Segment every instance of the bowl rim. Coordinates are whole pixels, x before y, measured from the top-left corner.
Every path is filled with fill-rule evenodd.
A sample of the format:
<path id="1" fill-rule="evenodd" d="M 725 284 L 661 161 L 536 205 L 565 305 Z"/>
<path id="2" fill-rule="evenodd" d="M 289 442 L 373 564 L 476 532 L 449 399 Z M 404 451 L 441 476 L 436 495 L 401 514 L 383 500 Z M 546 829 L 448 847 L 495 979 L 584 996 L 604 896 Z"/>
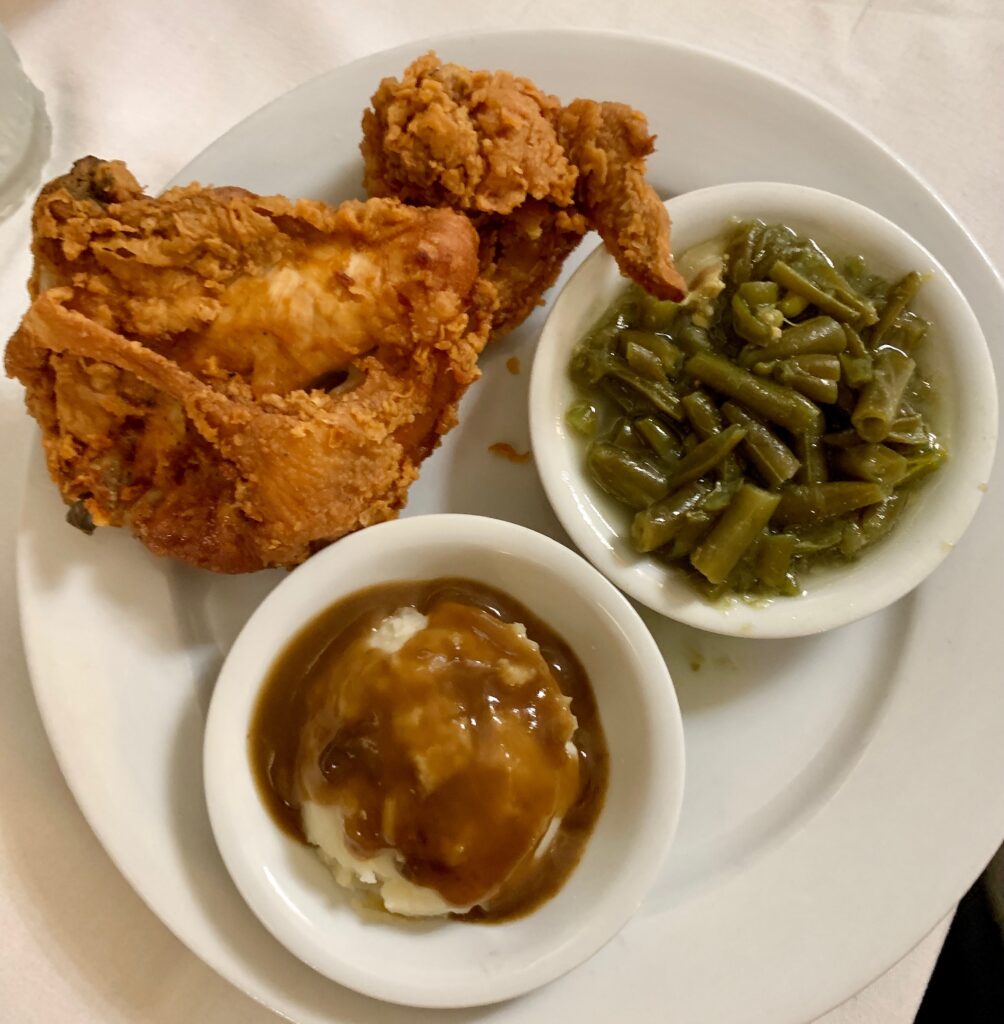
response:
<path id="1" fill-rule="evenodd" d="M 541 332 L 532 365 L 529 393 L 530 436 L 535 465 L 551 507 L 576 546 L 595 567 L 627 594 L 657 613 L 702 630 L 747 638 L 772 639 L 811 635 L 854 622 L 889 605 L 912 590 L 937 568 L 970 525 L 989 483 L 998 434 L 997 396 L 992 356 L 979 323 L 960 288 L 933 254 L 901 227 L 871 208 L 836 193 L 787 182 L 753 181 L 714 185 L 681 194 L 665 201 L 677 238 L 691 222 L 710 215 L 715 206 L 722 224 L 732 215 L 756 216 L 757 207 L 787 207 L 790 221 L 821 220 L 839 225 L 833 231 L 860 237 L 865 250 L 868 237 L 881 240 L 931 269 L 944 286 L 943 310 L 964 323 L 963 343 L 945 349 L 960 364 L 969 363 L 977 391 L 974 403 L 962 403 L 962 418 L 982 442 L 970 451 L 954 452 L 938 475 L 956 476 L 971 483 L 950 508 L 942 501 L 942 516 L 924 523 L 928 533 L 940 527 L 942 543 L 928 545 L 923 554 L 903 563 L 895 577 L 869 578 L 867 553 L 856 566 L 853 599 L 830 600 L 825 582 L 817 588 L 810 615 L 803 596 L 755 600 L 730 598 L 709 603 L 686 580 L 668 567 L 658 583 L 642 570 L 653 563 L 647 556 L 624 557 L 612 546 L 616 534 L 600 520 L 579 481 L 584 479 L 581 469 L 574 467 L 576 441 L 564 429 L 564 408 L 558 409 L 566 365 L 557 365 L 560 356 L 566 362 L 571 345 L 564 321 L 569 307 L 582 302 L 581 292 L 598 267 L 612 275 L 615 260 L 600 244 L 583 261 L 556 297 Z"/>
<path id="2" fill-rule="evenodd" d="M 637 909 L 657 877 L 674 838 L 681 811 L 685 781 L 685 756 L 682 719 L 668 667 L 651 634 L 630 602 L 580 555 L 549 537 L 510 522 L 469 515 L 444 513 L 416 516 L 375 525 L 333 544 L 293 571 L 260 604 L 238 635 L 222 666 L 208 711 L 203 750 L 204 789 L 213 833 L 227 870 L 248 906 L 274 937 L 297 957 L 332 980 L 375 998 L 416 1007 L 444 1008 L 483 1005 L 519 995 L 550 982 L 585 961 L 616 935 Z M 620 636 L 626 667 L 617 684 L 632 680 L 651 731 L 648 754 L 650 791 L 643 803 L 647 819 L 638 823 L 641 840 L 624 846 L 625 870 L 617 884 L 620 902 L 601 901 L 582 908 L 582 915 L 595 914 L 593 921 L 546 955 L 510 974 L 494 963 L 491 971 L 477 969 L 476 960 L 462 983 L 414 985 L 388 976 L 386 960 L 379 971 L 333 956 L 300 921 L 304 908 L 287 909 L 290 896 L 269 894 L 261 881 L 263 861 L 236 826 L 252 792 L 257 809 L 253 816 L 279 832 L 262 805 L 246 757 L 247 726 L 262 683 L 275 655 L 309 618 L 343 597 L 382 581 L 338 572 L 375 550 L 407 552 L 408 548 L 437 546 L 443 553 L 470 543 L 527 569 L 528 582 L 533 569 L 569 580 L 570 600 L 596 605 L 612 623 L 611 635 Z M 281 626 L 282 604 L 302 603 L 323 590 L 309 617 Z M 523 918 L 490 927 L 496 929 L 531 921 L 546 921 L 548 902 Z M 270 883 L 283 889 L 282 865 L 269 864 Z M 451 572 L 409 574 L 405 564 L 399 578 L 465 575 Z M 594 685 L 600 715 L 613 696 Z M 532 586 L 512 595 L 532 608 Z M 618 755 L 607 731 L 612 773 Z M 466 929 L 476 926 L 447 920 L 443 927 Z M 274 648 L 273 658 L 257 658 L 262 649 Z M 369 928 L 365 931 L 379 944 L 379 932 Z M 259 666 L 256 673 L 247 671 L 248 659 Z M 604 828 L 602 811 L 595 830 Z"/>

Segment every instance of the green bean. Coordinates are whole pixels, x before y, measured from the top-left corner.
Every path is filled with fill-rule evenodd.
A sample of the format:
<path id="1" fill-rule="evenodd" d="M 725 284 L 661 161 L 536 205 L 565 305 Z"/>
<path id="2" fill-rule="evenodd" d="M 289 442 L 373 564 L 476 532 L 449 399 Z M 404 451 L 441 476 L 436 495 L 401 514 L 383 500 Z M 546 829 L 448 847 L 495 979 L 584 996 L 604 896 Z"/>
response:
<path id="1" fill-rule="evenodd" d="M 862 548 L 866 546 L 868 542 L 864 535 L 859 522 L 855 520 L 849 520 L 842 523 L 842 532 L 840 542 L 838 546 L 841 555 L 848 560 L 856 557 Z"/>
<path id="2" fill-rule="evenodd" d="M 740 337 L 755 345 L 767 345 L 781 336 L 780 328 L 784 315 L 772 305 L 777 299 L 777 285 L 772 282 L 751 281 L 741 284 L 731 299 L 732 328 Z M 767 298 L 772 293 L 773 299 Z"/>
<path id="3" fill-rule="evenodd" d="M 835 355 L 843 351 L 846 345 L 846 338 L 839 324 L 829 316 L 820 316 L 783 330 L 778 338 L 763 347 L 746 346 L 740 354 L 740 365 L 748 367 L 759 361 L 808 354 Z"/>
<path id="4" fill-rule="evenodd" d="M 632 421 L 625 417 L 620 417 L 613 424 L 608 435 L 609 442 L 626 451 L 644 451 L 647 447 L 644 437 L 636 430 Z"/>
<path id="5" fill-rule="evenodd" d="M 889 532 L 907 504 L 907 495 L 902 492 L 898 492 L 891 495 L 883 501 L 866 510 L 861 516 L 861 530 L 866 543 L 874 543 Z"/>
<path id="6" fill-rule="evenodd" d="M 685 521 L 687 514 L 699 508 L 711 490 L 711 486 L 698 480 L 687 484 L 656 503 L 636 513 L 632 522 L 631 533 L 632 546 L 640 553 L 648 553 L 667 544 L 677 533 Z"/>
<path id="7" fill-rule="evenodd" d="M 665 496 L 669 491 L 669 475 L 665 467 L 652 457 L 624 451 L 609 443 L 595 442 L 588 449 L 587 466 L 592 477 L 604 491 L 621 502 L 637 509 L 644 508 Z"/>
<path id="8" fill-rule="evenodd" d="M 736 288 L 736 294 L 752 307 L 773 305 L 778 302 L 779 290 L 776 283 L 769 281 L 752 280 L 741 284 Z"/>
<path id="9" fill-rule="evenodd" d="M 671 483 L 674 488 L 701 477 L 718 465 L 726 458 L 745 436 L 745 430 L 739 426 L 730 426 L 700 442 L 672 468 Z"/>
<path id="10" fill-rule="evenodd" d="M 867 354 L 862 357 L 855 357 L 848 354 L 842 354 L 839 358 L 842 371 L 841 380 L 845 382 L 850 389 L 859 390 L 871 382 L 874 376 L 874 369 L 871 356 Z"/>
<path id="11" fill-rule="evenodd" d="M 777 357 L 810 354 L 823 354 L 836 355 L 846 348 L 846 337 L 840 323 L 828 316 L 817 316 L 782 331 L 779 339 L 769 346 L 771 355 Z"/>
<path id="12" fill-rule="evenodd" d="M 795 433 L 819 429 L 823 421 L 822 413 L 815 404 L 794 390 L 756 377 L 719 356 L 708 354 L 698 354 L 688 359 L 685 369 L 693 377 L 723 394 L 743 404 L 762 417 Z"/>
<path id="13" fill-rule="evenodd" d="M 795 454 L 800 463 L 800 468 L 795 478 L 798 483 L 807 484 L 826 483 L 829 478 L 829 474 L 826 453 L 823 446 L 823 440 L 818 434 L 806 433 L 795 437 Z"/>
<path id="14" fill-rule="evenodd" d="M 809 300 L 804 296 L 788 291 L 779 302 L 778 307 L 786 318 L 790 320 L 804 312 L 809 305 Z"/>
<path id="15" fill-rule="evenodd" d="M 847 343 L 846 350 L 848 355 L 854 358 L 869 358 L 869 350 L 856 330 L 848 324 L 842 324 L 843 329 Z"/>
<path id="16" fill-rule="evenodd" d="M 705 394 L 699 391 L 695 391 L 683 397 L 682 402 L 685 414 L 692 427 L 701 439 L 705 439 L 722 429 L 723 422 L 718 410 L 712 400 Z"/>
<path id="17" fill-rule="evenodd" d="M 916 413 L 901 415 L 894 421 L 885 442 L 913 446 L 930 443 L 930 435 L 925 431 L 922 417 Z"/>
<path id="18" fill-rule="evenodd" d="M 835 404 L 838 394 L 838 384 L 836 380 L 820 378 L 804 371 L 784 360 L 775 369 L 775 380 L 784 385 L 790 387 L 814 401 L 823 404 Z"/>
<path id="19" fill-rule="evenodd" d="M 864 441 L 880 442 L 886 437 L 899 413 L 900 406 L 907 386 L 915 370 L 915 361 L 897 350 L 885 348 L 879 351 L 875 358 L 872 380 L 863 389 L 851 416 L 851 422 Z"/>
<path id="20" fill-rule="evenodd" d="M 825 380 L 839 381 L 841 374 L 841 367 L 839 359 L 836 355 L 809 353 L 790 357 L 786 362 L 804 372 Z"/>
<path id="21" fill-rule="evenodd" d="M 743 450 L 768 486 L 777 487 L 793 477 L 800 467 L 799 461 L 787 446 L 764 424 L 733 403 L 727 402 L 722 405 L 722 412 L 730 424 L 741 426 L 746 432 L 743 442 Z"/>
<path id="22" fill-rule="evenodd" d="M 888 495 L 886 489 L 875 483 L 852 481 L 837 481 L 817 484 L 788 484 L 781 490 L 780 503 L 775 514 L 775 522 L 781 526 L 803 524 L 842 515 L 847 512 L 882 501 Z"/>
<path id="23" fill-rule="evenodd" d="M 666 370 L 660 358 L 652 351 L 634 341 L 628 340 L 625 346 L 625 358 L 629 366 L 643 377 L 649 380 L 657 382 L 664 382 L 667 378 Z"/>
<path id="24" fill-rule="evenodd" d="M 908 273 L 890 289 L 880 315 L 871 332 L 870 341 L 872 349 L 878 349 L 881 344 L 886 333 L 897 319 L 906 309 L 915 296 L 923 281 L 919 273 L 913 271 Z"/>
<path id="25" fill-rule="evenodd" d="M 755 570 L 758 579 L 769 587 L 784 588 L 790 583 L 789 575 L 796 544 L 795 535 L 783 534 L 768 534 L 763 537 L 756 557 Z"/>
<path id="26" fill-rule="evenodd" d="M 947 452 L 943 448 L 935 446 L 907 458 L 907 468 L 902 482 L 919 479 L 938 468 L 947 458 Z"/>
<path id="27" fill-rule="evenodd" d="M 667 557 L 673 561 L 677 561 L 687 556 L 693 551 L 709 532 L 715 520 L 714 516 L 708 513 L 704 508 L 686 515 L 683 522 L 665 550 Z"/>
<path id="28" fill-rule="evenodd" d="M 621 382 L 660 411 L 675 419 L 682 419 L 683 415 L 680 406 L 680 398 L 669 381 L 658 382 L 645 379 L 625 365 L 620 364 L 618 360 L 610 359 L 607 375 Z"/>
<path id="29" fill-rule="evenodd" d="M 854 297 L 852 293 L 844 292 L 843 301 L 830 294 L 804 276 L 783 260 L 779 260 L 774 263 L 769 272 L 769 277 L 789 290 L 805 297 L 822 312 L 844 322 L 867 325 L 875 322 L 877 318 L 871 304 Z M 851 299 L 850 305 L 846 300 Z"/>
<path id="30" fill-rule="evenodd" d="M 779 495 L 773 494 L 747 483 L 741 486 L 732 501 L 703 542 L 691 553 L 690 562 L 704 577 L 714 584 L 723 583 L 739 560 L 770 520 L 781 499 Z"/>
<path id="31" fill-rule="evenodd" d="M 671 337 L 675 344 L 688 356 L 701 352 L 709 352 L 714 350 L 709 333 L 706 329 L 693 324 L 688 317 L 683 325 L 673 331 Z"/>
<path id="32" fill-rule="evenodd" d="M 908 466 L 907 461 L 903 456 L 882 444 L 863 444 L 842 449 L 837 458 L 837 465 L 847 476 L 884 485 L 890 488 L 894 487 L 902 481 L 906 474 Z"/>
<path id="33" fill-rule="evenodd" d="M 821 439 L 824 444 L 831 447 L 840 448 L 844 448 L 859 444 L 861 443 L 861 439 L 856 430 L 849 428 L 844 430 L 824 434 Z"/>
<path id="34" fill-rule="evenodd" d="M 896 348 L 909 355 L 922 341 L 927 331 L 928 323 L 912 313 L 907 313 L 900 316 L 896 321 L 885 333 L 882 340 L 881 347 L 889 347 Z"/>
<path id="35" fill-rule="evenodd" d="M 660 331 L 671 327 L 680 309 L 679 304 L 670 300 L 660 300 L 646 293 L 643 298 L 643 321 L 646 327 L 654 331 Z"/>
<path id="36" fill-rule="evenodd" d="M 595 405 L 586 400 L 577 400 L 571 404 L 566 412 L 566 421 L 571 428 L 583 436 L 590 437 L 594 435 L 598 426 L 599 417 Z"/>
<path id="37" fill-rule="evenodd" d="M 598 387 L 601 392 L 608 397 L 624 412 L 629 416 L 638 417 L 651 412 L 651 407 L 638 392 L 628 386 L 621 381 L 612 377 L 605 377 L 599 382 Z"/>
<path id="38" fill-rule="evenodd" d="M 676 436 L 654 417 L 644 417 L 635 421 L 634 426 L 636 430 L 644 439 L 650 448 L 664 461 L 671 463 L 682 455 L 682 449 Z"/>
<path id="39" fill-rule="evenodd" d="M 795 557 L 804 558 L 837 548 L 843 539 L 844 523 L 841 519 L 831 519 L 823 522 L 804 524 L 796 527 L 792 534 L 796 537 Z"/>
<path id="40" fill-rule="evenodd" d="M 640 347 L 655 356 L 665 371 L 660 380 L 667 376 L 673 377 L 677 374 L 684 360 L 684 352 L 667 337 L 659 334 L 627 329 L 621 332 L 620 337 L 624 342 L 626 347 L 632 345 Z"/>

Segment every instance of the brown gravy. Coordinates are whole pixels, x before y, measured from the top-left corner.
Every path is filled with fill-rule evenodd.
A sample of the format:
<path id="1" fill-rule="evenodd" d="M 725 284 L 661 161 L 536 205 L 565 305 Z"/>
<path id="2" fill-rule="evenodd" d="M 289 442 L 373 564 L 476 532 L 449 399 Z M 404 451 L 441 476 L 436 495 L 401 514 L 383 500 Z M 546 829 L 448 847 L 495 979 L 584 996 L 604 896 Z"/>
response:
<path id="1" fill-rule="evenodd" d="M 278 825 L 304 843 L 299 807 L 306 789 L 313 802 L 337 802 L 343 811 L 350 845 L 364 858 L 391 844 L 405 857 L 401 872 L 414 883 L 433 887 L 454 905 L 467 906 L 495 880 L 508 879 L 499 891 L 459 918 L 495 922 L 524 915 L 555 894 L 576 865 L 602 806 L 608 775 L 607 750 L 592 691 L 581 663 L 566 643 L 528 609 L 501 591 L 467 580 L 453 578 L 379 585 L 356 593 L 325 610 L 296 634 L 271 668 L 252 716 L 248 753 L 260 794 Z M 406 669 L 396 682 L 388 680 L 386 658 L 363 644 L 374 625 L 404 606 L 428 615 L 429 626 L 394 656 Z M 545 852 L 535 858 L 541 820 L 548 820 L 552 806 L 561 810 L 561 823 Z M 414 702 L 425 692 L 453 702 L 445 715 Z M 540 651 L 529 653 L 506 623 L 522 623 Z M 492 767 L 505 752 L 516 757 L 507 777 Z M 449 673 L 431 680 L 429 666 L 449 664 Z M 572 729 L 577 758 L 570 758 L 564 743 Z M 420 771 L 409 753 L 421 747 Z M 503 660 L 509 665 L 508 684 L 498 667 Z M 476 757 L 463 745 L 473 734 Z M 563 697 L 571 698 L 572 724 Z M 431 729 L 444 741 L 431 743 Z"/>

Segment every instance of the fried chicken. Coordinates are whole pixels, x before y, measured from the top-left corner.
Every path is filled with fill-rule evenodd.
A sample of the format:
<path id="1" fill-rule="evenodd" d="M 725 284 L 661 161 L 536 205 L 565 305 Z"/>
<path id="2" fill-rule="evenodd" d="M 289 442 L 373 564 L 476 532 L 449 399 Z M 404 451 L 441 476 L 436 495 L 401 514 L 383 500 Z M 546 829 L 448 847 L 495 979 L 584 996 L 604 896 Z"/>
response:
<path id="1" fill-rule="evenodd" d="M 467 219 L 448 210 L 419 210 L 385 198 L 335 207 L 224 188 L 178 187 L 155 199 L 145 195 L 123 164 L 87 158 L 43 189 L 34 210 L 32 305 L 7 347 L 5 369 L 25 385 L 27 407 L 40 424 L 49 471 L 79 524 L 127 526 L 154 552 L 225 573 L 294 565 L 349 531 L 396 516 L 422 461 L 456 420 L 456 402 L 478 374 L 476 363 L 490 324 L 490 297 L 478 278 L 477 235 Z"/>
<path id="2" fill-rule="evenodd" d="M 597 229 L 623 271 L 659 298 L 681 299 L 686 287 L 671 261 L 669 219 L 664 206 L 645 178 L 645 159 L 654 149 L 644 116 L 624 104 L 576 100 L 566 107 L 528 81 L 506 72 L 471 71 L 456 64 L 442 64 L 433 52 L 413 61 L 400 80 L 388 77 L 380 85 L 363 117 L 364 183 L 371 196 L 396 197 L 413 204 L 453 207 L 468 214 L 479 231 L 481 274 L 495 288 L 498 302 L 492 327 L 496 335 L 512 329 L 530 314 L 559 274 L 563 262 L 590 228 Z"/>

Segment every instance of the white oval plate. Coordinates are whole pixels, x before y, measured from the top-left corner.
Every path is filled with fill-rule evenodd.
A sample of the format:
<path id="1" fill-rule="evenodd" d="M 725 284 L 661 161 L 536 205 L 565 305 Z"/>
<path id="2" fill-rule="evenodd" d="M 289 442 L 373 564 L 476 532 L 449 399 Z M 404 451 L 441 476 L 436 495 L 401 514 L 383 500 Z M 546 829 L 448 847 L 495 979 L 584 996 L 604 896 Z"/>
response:
<path id="1" fill-rule="evenodd" d="M 673 854 L 647 902 L 615 941 L 569 976 L 518 1001 L 450 1014 L 453 1022 L 649 1021 L 799 1024 L 843 1000 L 896 961 L 939 921 L 973 881 L 1004 835 L 1004 682 L 1003 492 L 996 486 L 958 549 L 918 591 L 881 614 L 821 636 L 789 641 L 752 641 L 704 634 L 645 614 L 666 654 L 685 718 L 689 786 Z M 19 582 L 23 632 L 38 703 L 60 765 L 87 819 L 123 873 L 170 929 L 209 964 L 250 995 L 301 1024 L 424 1024 L 443 1015 L 383 1005 L 338 987 L 293 958 L 260 926 L 233 887 L 213 843 L 202 791 L 200 755 L 206 706 L 221 658 L 249 613 L 280 576 L 218 577 L 157 560 L 121 531 L 100 531 L 91 539 L 65 526 L 60 503 L 38 457 L 30 472 L 19 545 Z M 177 177 L 332 200 L 360 194 L 359 119 L 376 83 L 433 44 L 443 57 L 478 67 L 509 67 L 568 100 L 580 94 L 625 101 L 647 112 L 662 145 L 650 164 L 651 179 L 664 195 L 731 180 L 791 180 L 848 195 L 902 224 L 938 257 L 967 294 L 996 353 L 1004 333 L 1004 293 L 980 251 L 935 196 L 879 144 L 814 100 L 751 69 L 699 50 L 618 35 L 556 31 L 452 37 L 382 53 L 333 71 L 277 100 L 228 133 Z M 407 513 L 445 511 L 495 515 L 564 539 L 531 466 L 511 464 L 486 452 L 496 440 L 528 448 L 526 390 L 540 311 L 519 332 L 485 354 L 483 378 L 465 399 L 460 425 L 426 466 Z M 515 353 L 523 361 L 521 375 L 508 374 L 504 361 Z"/>

